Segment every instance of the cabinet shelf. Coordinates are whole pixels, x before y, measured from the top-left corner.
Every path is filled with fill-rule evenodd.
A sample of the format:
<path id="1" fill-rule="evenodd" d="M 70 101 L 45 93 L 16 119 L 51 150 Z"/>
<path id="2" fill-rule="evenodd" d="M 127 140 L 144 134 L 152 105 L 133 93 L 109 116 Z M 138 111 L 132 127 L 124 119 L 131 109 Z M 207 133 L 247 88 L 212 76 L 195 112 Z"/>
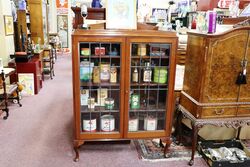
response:
<path id="1" fill-rule="evenodd" d="M 136 55 L 132 55 L 131 58 L 134 59 L 169 59 L 169 56 L 144 56 Z"/>
<path id="2" fill-rule="evenodd" d="M 88 106 L 81 106 L 81 113 L 119 113 L 119 109 L 108 110 L 104 108 L 106 107 L 100 106 L 96 106 L 95 109 L 88 109 Z"/>
<path id="3" fill-rule="evenodd" d="M 82 56 L 82 55 L 79 57 L 84 59 L 85 57 L 85 59 L 89 58 L 93 59 L 91 58 L 96 59 L 120 59 L 120 56 L 112 56 L 108 55 L 100 56 L 93 55 L 89 56 Z"/>
<path id="4" fill-rule="evenodd" d="M 167 84 L 163 84 L 150 82 L 151 83 L 132 83 L 129 85 L 134 86 L 167 86 Z"/>
<path id="5" fill-rule="evenodd" d="M 108 87 L 106 86 L 110 87 L 108 86 L 113 87 L 118 87 L 121 85 L 118 83 L 99 83 L 85 82 L 81 82 L 81 86 L 84 87 L 92 87 L 96 86 L 99 87 Z"/>

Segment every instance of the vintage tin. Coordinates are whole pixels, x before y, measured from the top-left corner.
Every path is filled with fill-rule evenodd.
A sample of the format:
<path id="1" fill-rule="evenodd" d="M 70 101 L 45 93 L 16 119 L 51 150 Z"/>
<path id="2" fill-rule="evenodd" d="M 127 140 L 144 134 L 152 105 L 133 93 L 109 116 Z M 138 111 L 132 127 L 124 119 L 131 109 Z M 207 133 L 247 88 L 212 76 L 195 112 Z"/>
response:
<path id="1" fill-rule="evenodd" d="M 83 127 L 83 131 L 86 132 L 96 132 L 97 123 L 96 119 L 83 119 L 82 123 Z"/>
<path id="2" fill-rule="evenodd" d="M 104 56 L 105 54 L 105 47 L 95 47 L 95 55 L 98 56 Z"/>
<path id="3" fill-rule="evenodd" d="M 92 75 L 94 63 L 87 61 L 82 61 L 80 64 L 80 80 L 86 82 L 88 82 L 91 78 L 92 80 Z"/>
<path id="4" fill-rule="evenodd" d="M 148 116 L 144 118 L 144 130 L 150 131 L 151 130 L 156 130 L 157 128 L 157 119 L 156 118 L 151 116 Z"/>
<path id="5" fill-rule="evenodd" d="M 117 68 L 112 66 L 110 69 L 110 83 L 117 83 Z"/>
<path id="6" fill-rule="evenodd" d="M 155 67 L 154 70 L 154 80 L 153 80 L 154 82 L 163 84 L 166 83 L 167 79 L 167 69 L 164 67 Z"/>
<path id="7" fill-rule="evenodd" d="M 107 132 L 112 131 L 114 131 L 115 127 L 115 120 L 113 115 L 105 115 L 101 116 L 101 122 L 100 120 L 101 124 L 101 131 Z"/>
<path id="8" fill-rule="evenodd" d="M 112 98 L 106 98 L 105 101 L 105 109 L 110 110 L 114 109 L 114 99 Z"/>
<path id="9" fill-rule="evenodd" d="M 100 66 L 100 80 L 104 82 L 108 82 L 110 79 L 110 64 L 105 63 L 107 64 L 101 63 Z"/>
<path id="10" fill-rule="evenodd" d="M 139 109 L 140 107 L 140 95 L 138 94 L 132 94 L 131 97 L 131 109 Z"/>
<path id="11" fill-rule="evenodd" d="M 129 128 L 128 126 L 129 131 L 138 131 L 138 129 L 139 121 L 137 117 L 133 117 L 129 119 Z"/>
<path id="12" fill-rule="evenodd" d="M 89 56 L 90 54 L 90 49 L 88 48 L 81 48 L 81 55 L 84 56 Z"/>
<path id="13" fill-rule="evenodd" d="M 141 56 L 146 56 L 146 44 L 139 44 L 138 47 L 137 54 Z"/>
<path id="14" fill-rule="evenodd" d="M 81 105 L 86 105 L 84 106 L 88 105 L 89 91 L 88 89 L 82 89 L 81 91 L 80 102 L 81 100 Z"/>
<path id="15" fill-rule="evenodd" d="M 96 65 L 93 69 L 93 83 L 100 83 L 100 68 L 97 66 Z"/>
<path id="16" fill-rule="evenodd" d="M 95 98 L 88 98 L 88 109 L 94 109 L 95 107 Z"/>

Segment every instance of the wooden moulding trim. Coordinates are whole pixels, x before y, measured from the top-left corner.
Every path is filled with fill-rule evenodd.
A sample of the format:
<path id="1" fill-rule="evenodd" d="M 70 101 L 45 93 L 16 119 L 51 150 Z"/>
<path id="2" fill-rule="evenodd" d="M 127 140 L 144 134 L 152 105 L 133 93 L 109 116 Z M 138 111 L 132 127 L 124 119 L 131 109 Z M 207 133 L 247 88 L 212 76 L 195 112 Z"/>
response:
<path id="1" fill-rule="evenodd" d="M 201 33 L 197 31 L 191 31 L 187 32 L 188 35 L 193 34 L 197 35 L 202 36 L 208 37 L 215 38 L 228 34 L 235 31 L 246 30 L 250 30 L 250 26 L 242 26 L 244 27 L 234 28 L 233 28 L 224 32 L 212 34 L 205 33 Z"/>
<path id="2" fill-rule="evenodd" d="M 159 36 L 162 38 L 177 38 L 176 33 L 176 32 L 167 31 L 149 30 L 118 30 L 113 29 L 99 30 L 90 30 L 76 29 L 72 36 L 83 36 L 81 35 L 88 36 L 112 36 L 129 37 L 139 37 L 137 36 L 144 37 L 155 37 L 159 38 Z"/>
<path id="3" fill-rule="evenodd" d="M 191 101 L 197 105 L 198 106 L 205 107 L 220 106 L 225 106 L 240 105 L 249 105 L 250 103 L 250 102 L 232 102 L 216 103 L 201 103 L 197 101 L 192 97 L 185 92 L 183 91 L 180 92 Z"/>

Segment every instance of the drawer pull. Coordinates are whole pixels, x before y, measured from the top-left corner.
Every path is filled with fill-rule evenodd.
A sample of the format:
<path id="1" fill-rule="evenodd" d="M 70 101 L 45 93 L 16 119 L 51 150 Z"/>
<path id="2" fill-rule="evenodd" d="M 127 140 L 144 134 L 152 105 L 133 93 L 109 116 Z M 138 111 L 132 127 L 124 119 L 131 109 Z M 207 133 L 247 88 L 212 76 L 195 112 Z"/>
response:
<path id="1" fill-rule="evenodd" d="M 224 109 L 219 109 L 221 110 L 216 109 L 214 110 L 216 114 L 216 115 L 220 115 L 224 114 Z"/>

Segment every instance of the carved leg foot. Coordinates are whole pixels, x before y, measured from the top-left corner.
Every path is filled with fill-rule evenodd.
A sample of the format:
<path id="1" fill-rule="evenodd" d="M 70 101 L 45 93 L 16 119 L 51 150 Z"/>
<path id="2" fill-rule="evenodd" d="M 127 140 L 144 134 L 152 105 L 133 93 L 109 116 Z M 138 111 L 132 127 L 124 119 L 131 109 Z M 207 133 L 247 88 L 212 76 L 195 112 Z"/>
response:
<path id="1" fill-rule="evenodd" d="M 75 162 L 78 162 L 79 160 L 79 152 L 78 148 L 80 147 L 74 147 L 74 152 L 75 150 L 76 155 L 74 159 Z"/>
<path id="2" fill-rule="evenodd" d="M 76 140 L 74 142 L 74 150 L 76 154 L 75 158 L 74 159 L 75 162 L 78 162 L 79 160 L 79 150 L 78 150 L 81 145 L 84 144 L 84 141 L 80 141 Z"/>
<path id="3" fill-rule="evenodd" d="M 191 166 L 194 164 L 194 160 L 190 160 L 188 164 Z"/>
<path id="4" fill-rule="evenodd" d="M 165 141 L 166 143 L 164 150 L 164 156 L 166 157 L 167 152 L 172 142 L 171 139 L 168 139 Z"/>

